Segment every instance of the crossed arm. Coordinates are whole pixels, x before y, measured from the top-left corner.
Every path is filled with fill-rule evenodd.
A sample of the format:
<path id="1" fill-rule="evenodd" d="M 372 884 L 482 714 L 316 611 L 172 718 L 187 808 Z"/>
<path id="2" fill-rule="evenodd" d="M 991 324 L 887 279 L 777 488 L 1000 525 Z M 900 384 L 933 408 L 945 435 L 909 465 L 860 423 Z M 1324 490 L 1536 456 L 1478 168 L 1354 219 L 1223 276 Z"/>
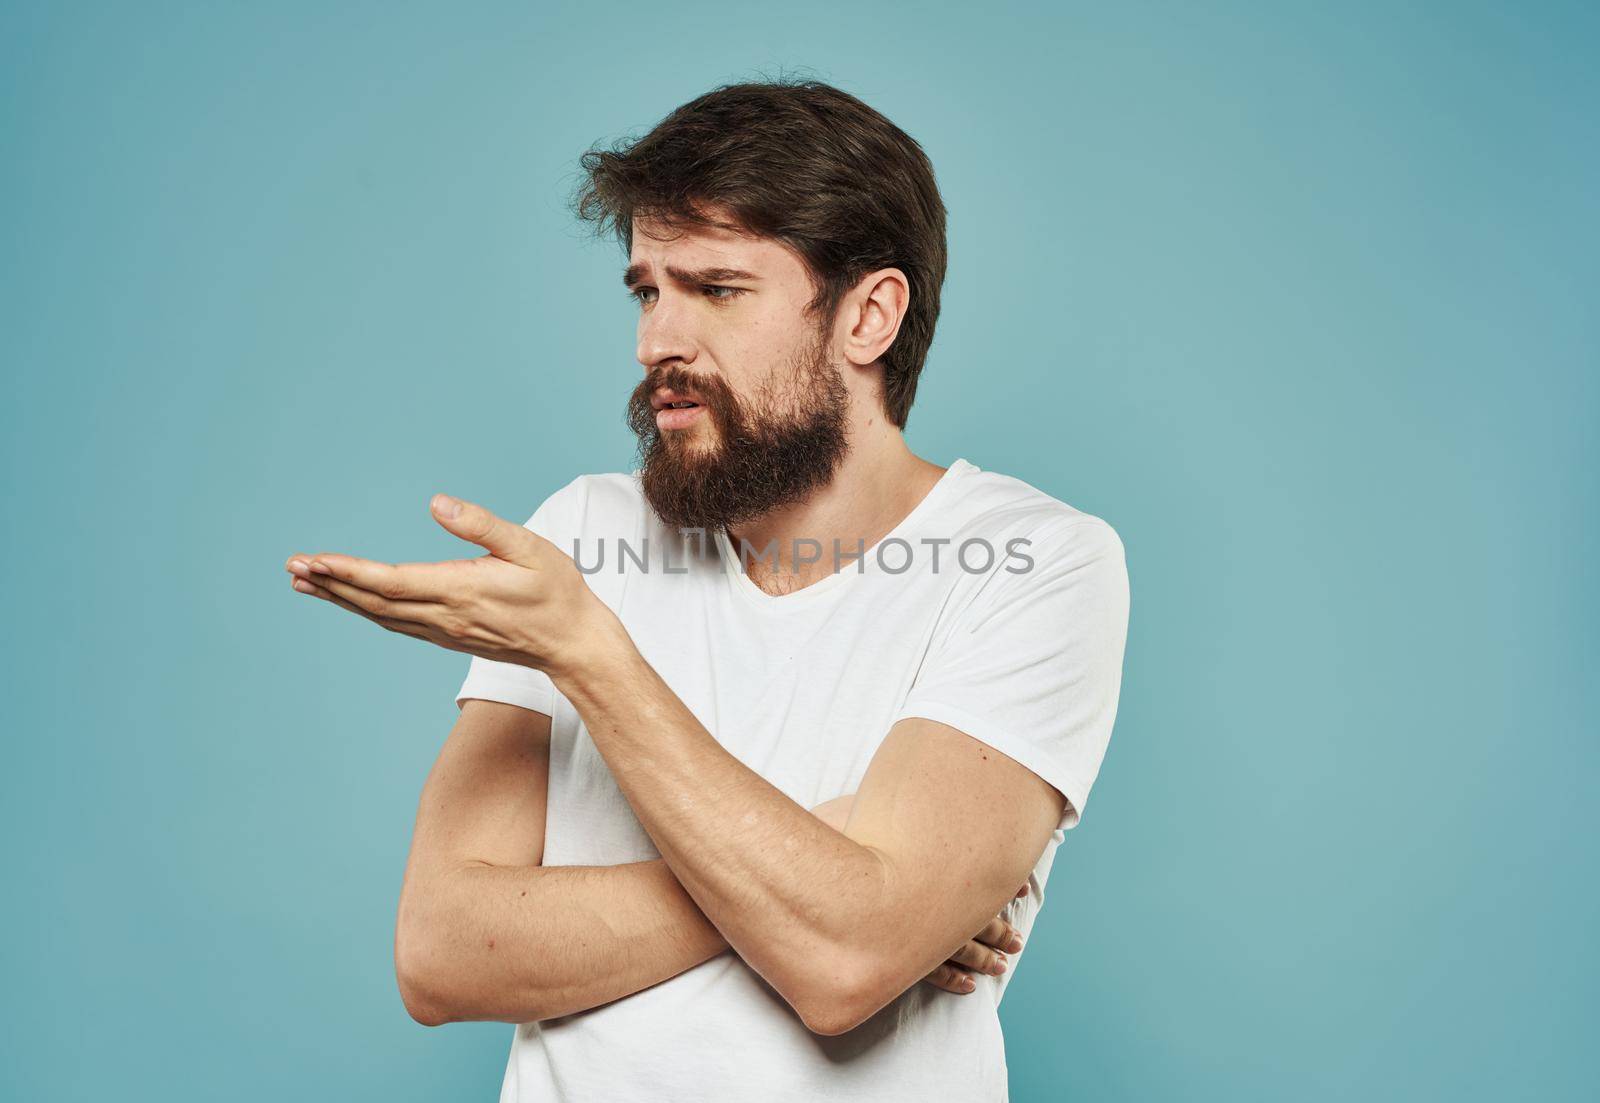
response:
<path id="1" fill-rule="evenodd" d="M 395 948 L 397 974 L 405 1004 L 418 1021 L 432 1025 L 455 1020 L 533 1021 L 571 1013 L 638 991 L 709 958 L 726 946 L 660 860 L 605 867 L 542 867 L 550 717 L 500 703 L 469 700 L 424 786 L 400 899 Z"/>
<path id="2" fill-rule="evenodd" d="M 1020 763 L 954 728 L 928 719 L 904 718 L 887 733 L 869 765 L 841 831 L 824 823 L 727 752 L 647 663 L 614 613 L 592 593 L 571 559 L 548 541 L 475 505 L 437 496 L 432 507 L 441 525 L 491 553 L 473 560 L 397 566 L 330 554 L 287 562 L 296 587 L 396 631 L 446 648 L 543 670 L 578 711 L 619 786 L 682 890 L 732 949 L 784 997 L 813 1032 L 837 1035 L 859 1024 L 949 957 L 1005 903 L 1038 861 L 1066 806 L 1063 794 Z M 629 946 L 640 922 L 680 931 L 688 904 L 674 898 L 667 907 L 630 912 L 618 941 Z M 449 877 L 491 879 L 501 907 L 524 890 L 485 859 L 453 872 Z M 439 942 L 400 940 L 399 961 L 424 962 L 415 976 L 438 975 L 425 964 L 438 955 Z M 625 877 L 660 877 L 659 867 L 646 872 L 567 872 L 561 878 L 617 878 L 611 888 L 628 893 Z M 702 929 L 686 935 L 685 957 L 717 953 L 716 943 Z M 652 971 L 620 952 L 616 986 Z M 576 926 L 548 933 L 544 946 L 560 946 L 585 937 Z M 473 918 L 460 914 L 457 937 L 476 937 Z M 584 918 L 603 926 L 615 912 L 609 907 Z"/>
<path id="3" fill-rule="evenodd" d="M 814 1033 L 839 1034 L 856 1027 L 938 965 L 1003 905 L 1028 878 L 1065 810 L 1065 796 L 1023 765 L 948 725 L 916 717 L 894 724 L 870 761 L 841 832 L 813 816 L 723 748 L 637 651 L 619 620 L 598 620 L 587 656 L 552 673 L 557 686 L 573 704 L 635 813 L 684 889 L 742 959 L 775 987 Z"/>
<path id="4" fill-rule="evenodd" d="M 400 901 L 395 948 L 397 976 L 408 1012 L 425 1025 L 471 1020 L 528 1022 L 571 1014 L 632 994 L 703 962 L 729 946 L 661 859 L 600 867 L 542 867 L 550 717 L 498 702 L 468 700 L 423 789 Z M 925 979 L 954 993 L 973 991 L 972 972 L 993 973 L 1003 968 L 1004 956 L 990 948 L 1021 949 L 1015 931 L 997 915 Z M 847 796 L 817 807 L 811 813 L 835 830 L 843 827 L 851 799 Z"/>

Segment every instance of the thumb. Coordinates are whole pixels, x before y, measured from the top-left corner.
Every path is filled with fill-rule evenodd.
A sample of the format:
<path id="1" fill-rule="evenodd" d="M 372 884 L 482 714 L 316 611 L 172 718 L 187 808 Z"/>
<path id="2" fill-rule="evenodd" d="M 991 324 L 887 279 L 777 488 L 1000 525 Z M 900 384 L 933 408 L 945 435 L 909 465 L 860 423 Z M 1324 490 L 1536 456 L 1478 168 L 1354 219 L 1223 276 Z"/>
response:
<path id="1" fill-rule="evenodd" d="M 538 540 L 524 527 L 501 518 L 479 505 L 438 493 L 430 502 L 431 512 L 440 525 L 457 537 L 479 545 L 498 558 L 525 566 L 532 566 Z"/>

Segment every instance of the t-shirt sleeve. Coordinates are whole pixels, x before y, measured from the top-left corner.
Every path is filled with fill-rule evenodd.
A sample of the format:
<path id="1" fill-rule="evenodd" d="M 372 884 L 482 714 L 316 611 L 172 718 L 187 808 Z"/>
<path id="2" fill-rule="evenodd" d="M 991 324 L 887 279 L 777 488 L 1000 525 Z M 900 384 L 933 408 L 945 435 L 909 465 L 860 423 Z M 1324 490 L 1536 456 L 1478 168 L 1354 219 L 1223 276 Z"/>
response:
<path id="1" fill-rule="evenodd" d="M 458 708 L 469 698 L 503 702 L 552 716 L 556 690 L 548 674 L 530 667 L 472 656 L 466 676 L 456 695 Z M 549 540 L 569 555 L 576 535 L 577 497 L 581 492 L 580 480 L 576 480 L 545 500 L 524 524 L 526 528 Z"/>
<path id="2" fill-rule="evenodd" d="M 947 724 L 1009 756 L 1058 789 L 1067 799 L 1057 830 L 1076 827 L 1108 745 L 1118 705 L 1129 610 L 1128 578 L 1123 543 L 1108 523 L 1093 517 L 1067 522 L 1034 539 L 983 579 L 983 586 L 936 631 L 927 656 L 896 719 L 920 717 Z"/>

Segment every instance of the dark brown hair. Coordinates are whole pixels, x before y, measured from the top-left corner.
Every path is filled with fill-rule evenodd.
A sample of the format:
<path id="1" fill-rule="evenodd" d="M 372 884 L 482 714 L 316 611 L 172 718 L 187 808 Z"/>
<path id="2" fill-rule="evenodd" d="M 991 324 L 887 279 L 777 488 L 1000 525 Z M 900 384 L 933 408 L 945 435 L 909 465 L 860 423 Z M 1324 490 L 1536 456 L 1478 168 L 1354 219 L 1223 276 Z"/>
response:
<path id="1" fill-rule="evenodd" d="M 885 412 L 903 429 L 935 329 L 947 259 L 945 212 L 930 162 L 919 144 L 878 112 L 850 94 L 815 80 L 780 80 L 723 85 L 675 109 L 643 137 L 607 149 L 593 148 L 582 156 L 583 177 L 572 200 L 573 213 L 601 234 L 612 228 L 625 249 L 631 249 L 633 220 L 645 217 L 668 225 L 727 225 L 700 209 L 709 204 L 726 208 L 736 230 L 785 242 L 802 258 L 818 291 L 805 310 L 830 325 L 845 293 L 866 273 L 891 266 L 904 272 L 910 286 L 910 303 L 896 338 L 883 355 Z"/>

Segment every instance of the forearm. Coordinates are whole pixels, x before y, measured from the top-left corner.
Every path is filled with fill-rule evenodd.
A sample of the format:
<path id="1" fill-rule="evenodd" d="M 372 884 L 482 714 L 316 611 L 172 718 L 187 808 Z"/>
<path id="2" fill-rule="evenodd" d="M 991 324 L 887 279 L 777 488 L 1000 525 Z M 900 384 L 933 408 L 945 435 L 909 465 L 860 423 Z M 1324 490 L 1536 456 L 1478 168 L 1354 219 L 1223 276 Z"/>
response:
<path id="1" fill-rule="evenodd" d="M 401 920 L 411 933 L 401 974 L 409 981 L 408 1005 L 417 1004 L 426 1023 L 483 1020 L 525 1023 L 579 1012 L 650 987 L 714 956 L 728 945 L 661 859 L 604 867 L 495 866 L 477 862 L 435 874 Z"/>
<path id="2" fill-rule="evenodd" d="M 408 938 L 407 998 L 430 1024 L 478 1020 L 529 1022 L 576 1013 L 632 994 L 685 971 L 728 948 L 727 941 L 694 902 L 663 859 L 598 867 L 497 866 L 479 861 L 436 876 L 427 892 L 402 901 L 404 930 L 428 932 L 418 953 L 415 935 Z M 847 794 L 815 807 L 809 814 L 832 827 L 842 829 L 852 795 Z"/>
<path id="3" fill-rule="evenodd" d="M 856 992 L 878 987 L 879 943 L 894 936 L 886 931 L 894 872 L 881 854 L 824 824 L 721 747 L 623 636 L 599 659 L 560 673 L 558 684 L 580 715 L 634 811 L 685 890 L 741 957 L 783 994 L 809 1024 L 818 1029 Z"/>

